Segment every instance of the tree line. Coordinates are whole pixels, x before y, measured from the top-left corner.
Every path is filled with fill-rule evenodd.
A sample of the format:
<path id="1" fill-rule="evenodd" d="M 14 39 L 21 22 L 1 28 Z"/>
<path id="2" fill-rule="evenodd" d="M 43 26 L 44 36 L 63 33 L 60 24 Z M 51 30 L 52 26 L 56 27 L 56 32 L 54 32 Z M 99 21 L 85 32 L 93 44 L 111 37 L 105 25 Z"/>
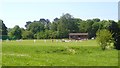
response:
<path id="1" fill-rule="evenodd" d="M 26 28 L 21 28 L 17 25 L 16 25 L 12 28 L 7 28 L 3 22 L 4 21 L 0 20 L 0 26 L 3 26 L 1 27 L 0 28 L 0 35 L 4 36 L 1 38 L 3 39 L 7 39 L 5 38 L 13 40 L 16 39 L 55 39 L 68 38 L 69 33 L 88 33 L 88 38 L 90 39 L 94 37 L 95 39 L 96 35 L 96 32 L 99 30 L 103 29 L 107 29 L 114 34 L 112 36 L 116 42 L 120 41 L 119 36 L 120 38 L 120 21 L 116 22 L 113 20 L 101 20 L 98 18 L 83 20 L 79 18 L 76 18 L 71 15 L 68 13 L 64 14 L 59 18 L 55 18 L 51 23 L 49 19 L 46 19 L 42 18 L 38 21 L 30 21 L 26 22 L 25 27 Z M 114 43 L 117 45 L 118 45 L 118 43 Z"/>

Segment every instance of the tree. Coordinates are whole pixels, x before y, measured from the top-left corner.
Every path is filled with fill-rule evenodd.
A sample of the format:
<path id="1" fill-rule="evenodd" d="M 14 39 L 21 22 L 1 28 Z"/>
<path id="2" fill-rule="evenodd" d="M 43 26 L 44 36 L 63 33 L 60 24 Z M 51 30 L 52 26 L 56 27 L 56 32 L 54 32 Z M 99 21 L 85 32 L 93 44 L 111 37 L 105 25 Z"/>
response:
<path id="1" fill-rule="evenodd" d="M 42 18 L 38 21 L 44 25 L 44 29 L 47 30 L 51 29 L 50 28 L 50 23 L 49 19 L 46 19 Z"/>
<path id="2" fill-rule="evenodd" d="M 94 23 L 94 21 L 90 19 L 87 19 L 86 21 L 88 25 L 87 28 L 88 28 L 87 33 L 88 31 L 88 37 L 90 40 L 93 36 L 92 33 L 93 35 L 92 30 L 92 26 Z"/>
<path id="3" fill-rule="evenodd" d="M 58 23 L 57 31 L 58 30 L 59 31 L 61 38 L 65 38 L 68 37 L 68 33 L 73 32 L 77 32 L 78 30 L 77 22 L 76 21 L 73 16 L 67 13 L 63 15 L 62 15 L 59 20 Z"/>
<path id="4" fill-rule="evenodd" d="M 95 37 L 96 37 L 96 32 L 102 28 L 101 25 L 103 25 L 99 22 L 94 22 L 96 23 L 92 24 L 92 27 L 89 34 L 90 36 L 90 38 Z"/>
<path id="5" fill-rule="evenodd" d="M 109 27 L 111 23 L 110 22 L 106 20 L 102 20 L 101 22 L 103 26 L 102 28 L 104 29 L 108 29 L 108 27 Z"/>
<path id="6" fill-rule="evenodd" d="M 85 21 L 84 22 L 81 26 L 82 26 L 83 24 L 84 28 L 79 28 L 81 29 L 85 30 L 83 31 L 86 32 L 88 33 L 88 38 L 91 39 L 92 37 L 96 37 L 96 34 L 97 30 L 103 29 L 102 28 L 103 26 L 99 18 L 95 18 L 93 19 L 88 19 Z"/>
<path id="7" fill-rule="evenodd" d="M 25 28 L 26 27 L 27 28 L 30 23 L 31 23 L 33 22 L 30 21 L 26 22 Z"/>
<path id="8" fill-rule="evenodd" d="M 58 22 L 59 19 L 57 18 L 55 18 L 53 22 Z"/>
<path id="9" fill-rule="evenodd" d="M 22 32 L 22 39 L 33 39 L 34 37 L 32 36 L 34 36 L 32 32 L 26 30 Z"/>
<path id="10" fill-rule="evenodd" d="M 120 30 L 119 26 L 115 21 L 111 20 L 108 21 L 111 23 L 111 24 L 108 29 L 113 33 L 112 37 L 113 37 L 115 42 L 114 43 L 115 49 L 120 50 L 120 42 L 119 44 L 120 40 Z"/>
<path id="11" fill-rule="evenodd" d="M 88 19 L 87 21 L 89 25 L 87 26 L 89 27 L 88 30 L 88 36 L 90 40 L 92 37 L 96 37 L 96 33 L 98 29 L 99 31 L 102 27 L 102 24 L 99 18 L 95 18 L 92 20 Z"/>
<path id="12" fill-rule="evenodd" d="M 8 38 L 7 33 L 8 33 L 6 25 L 4 24 L 2 20 L 0 20 L 0 39 L 4 40 Z"/>
<path id="13" fill-rule="evenodd" d="M 114 23 L 114 26 L 111 22 L 113 21 L 102 20 L 102 21 L 98 18 L 83 20 L 79 18 L 75 18 L 71 15 L 69 13 L 65 13 L 67 14 L 63 14 L 60 18 L 55 18 L 52 23 L 48 20 L 50 19 L 40 18 L 39 22 L 38 20 L 37 22 L 36 20 L 32 22 L 30 21 L 26 22 L 26 25 L 25 25 L 27 29 L 27 31 L 29 31 L 33 33 L 35 39 L 36 38 L 38 37 L 39 38 L 43 37 L 41 38 L 50 38 L 49 34 L 50 35 L 48 32 L 51 32 L 52 33 L 51 36 L 55 34 L 58 36 L 55 38 L 68 38 L 69 33 L 76 33 L 80 32 L 85 33 L 83 32 L 88 33 L 88 37 L 90 40 L 93 36 L 94 38 L 96 37 L 96 33 L 98 30 L 105 29 L 109 29 L 114 33 L 116 33 L 116 29 L 118 33 L 118 29 L 120 28 L 120 21 L 118 22 L 119 28 L 118 28 L 114 27 L 116 26 Z M 116 38 L 120 36 L 118 36 L 119 33 L 115 34 L 113 34 L 114 39 L 116 36 Z M 47 35 L 42 35 L 45 33 Z M 117 39 L 116 39 L 114 40 L 119 40 Z M 110 26 L 112 27 L 109 27 Z"/>
<path id="14" fill-rule="evenodd" d="M 82 21 L 79 26 L 79 32 L 84 33 L 88 32 L 88 23 L 86 21 Z"/>
<path id="15" fill-rule="evenodd" d="M 58 24 L 54 22 L 52 23 L 51 24 L 51 30 L 56 31 L 57 31 L 57 26 Z"/>
<path id="16" fill-rule="evenodd" d="M 42 31 L 40 32 L 36 34 L 35 33 L 35 38 L 40 39 L 47 39 L 47 34 L 46 34 Z"/>
<path id="17" fill-rule="evenodd" d="M 17 25 L 12 29 L 11 30 L 8 34 L 11 39 L 21 39 L 22 37 L 22 33 L 21 28 Z"/>
<path id="18" fill-rule="evenodd" d="M 118 25 L 120 29 L 120 20 L 118 20 Z"/>
<path id="19" fill-rule="evenodd" d="M 100 19 L 98 18 L 94 18 L 93 21 L 96 22 L 100 22 Z"/>
<path id="20" fill-rule="evenodd" d="M 44 24 L 43 24 L 39 22 L 32 22 L 32 23 L 28 25 L 28 29 L 27 30 L 32 32 L 34 34 L 38 33 L 36 32 L 44 31 Z"/>
<path id="21" fill-rule="evenodd" d="M 48 30 L 43 31 L 45 32 L 42 31 L 36 34 L 36 38 L 39 39 L 54 39 L 58 37 L 58 35 L 56 31 Z"/>
<path id="22" fill-rule="evenodd" d="M 2 20 L 0 20 L 0 35 L 7 35 L 7 28 L 5 24 L 4 24 Z"/>
<path id="23" fill-rule="evenodd" d="M 103 29 L 98 31 L 97 31 L 96 35 L 97 35 L 96 39 L 101 47 L 103 51 L 104 50 L 105 50 L 107 46 L 109 46 L 111 45 L 109 44 L 113 42 L 112 34 L 109 30 L 105 29 Z"/>

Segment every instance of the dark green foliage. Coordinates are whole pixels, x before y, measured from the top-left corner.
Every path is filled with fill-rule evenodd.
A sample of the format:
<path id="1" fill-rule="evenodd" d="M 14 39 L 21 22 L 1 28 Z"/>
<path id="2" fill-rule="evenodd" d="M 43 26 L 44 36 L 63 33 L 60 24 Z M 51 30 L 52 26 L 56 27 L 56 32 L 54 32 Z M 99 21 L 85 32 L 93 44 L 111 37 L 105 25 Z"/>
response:
<path id="1" fill-rule="evenodd" d="M 7 35 L 7 28 L 5 24 L 4 24 L 2 20 L 0 20 L 0 35 Z"/>
<path id="2" fill-rule="evenodd" d="M 50 28 L 50 23 L 49 19 L 45 19 L 43 18 L 38 21 L 44 25 L 44 29 L 45 29 L 49 30 Z"/>
<path id="3" fill-rule="evenodd" d="M 51 24 L 51 30 L 56 31 L 57 31 L 57 27 L 58 23 L 54 22 L 52 23 Z"/>
<path id="4" fill-rule="evenodd" d="M 120 27 L 120 21 L 119 19 L 118 23 L 119 29 Z"/>
<path id="5" fill-rule="evenodd" d="M 73 15 L 71 15 L 67 13 L 68 14 L 63 14 L 65 15 L 61 16 L 58 22 L 58 25 L 57 30 L 59 31 L 61 39 L 62 38 L 67 38 L 69 33 L 77 32 L 79 30 L 78 25 L 75 18 L 73 17 L 71 16 Z"/>
<path id="6" fill-rule="evenodd" d="M 94 18 L 93 21 L 96 22 L 100 22 L 100 19 L 98 18 Z"/>
<path id="7" fill-rule="evenodd" d="M 7 29 L 6 25 L 4 24 L 2 20 L 0 20 L 0 39 L 4 40 L 7 39 L 8 39 L 7 32 L 8 32 Z"/>
<path id="8" fill-rule="evenodd" d="M 22 37 L 22 32 L 21 28 L 17 25 L 12 29 L 11 30 L 8 34 L 8 35 L 10 38 L 11 39 L 21 39 Z"/>
<path id="9" fill-rule="evenodd" d="M 46 19 L 42 18 L 38 21 L 32 21 L 34 22 L 29 21 L 25 23 L 27 24 L 25 25 L 28 31 L 32 32 L 34 37 L 34 38 L 39 39 L 43 38 L 47 38 L 48 39 L 52 37 L 49 37 L 53 35 L 51 34 L 54 34 L 55 38 L 68 38 L 69 33 L 80 33 L 78 32 L 83 33 L 88 33 L 88 38 L 91 39 L 92 37 L 96 37 L 96 34 L 97 30 L 103 29 L 107 29 L 110 25 L 110 22 L 106 20 L 102 20 L 102 21 L 98 18 L 91 19 L 85 20 L 83 20 L 79 18 L 75 18 L 71 15 L 69 13 L 65 13 L 67 14 L 63 14 L 60 18 L 55 18 L 52 23 L 48 20 L 50 19 Z"/>
<path id="10" fill-rule="evenodd" d="M 91 31 L 92 35 L 92 37 L 96 37 L 96 34 L 97 30 L 100 30 L 102 25 L 100 22 L 97 22 L 93 24 L 92 27 Z"/>
<path id="11" fill-rule="evenodd" d="M 25 28 L 26 27 L 27 28 L 30 23 L 31 23 L 33 22 L 30 21 L 26 22 Z"/>
<path id="12" fill-rule="evenodd" d="M 87 29 L 88 27 L 87 33 L 88 31 L 88 37 L 90 40 L 93 36 L 92 33 L 93 35 L 92 30 L 92 26 L 94 23 L 94 21 L 90 19 L 86 20 L 86 21 L 88 25 Z"/>
<path id="13" fill-rule="evenodd" d="M 35 38 L 40 39 L 54 39 L 58 38 L 58 34 L 57 31 L 47 30 L 43 31 L 45 32 L 42 31 L 36 34 L 35 37 Z"/>
<path id="14" fill-rule="evenodd" d="M 44 30 L 44 25 L 42 23 L 38 22 L 34 22 L 28 25 L 28 29 L 27 30 L 32 32 L 34 35 L 36 33 Z"/>
<path id="15" fill-rule="evenodd" d="M 112 20 L 108 21 L 112 24 L 109 26 L 109 30 L 113 33 L 112 37 L 113 36 L 115 43 L 114 42 L 115 49 L 116 49 L 120 50 L 120 29 L 118 23 L 120 22 L 116 23 L 116 22 Z"/>
<path id="16" fill-rule="evenodd" d="M 22 32 L 22 39 L 33 39 L 34 37 L 33 33 L 29 31 L 26 30 Z"/>
<path id="17" fill-rule="evenodd" d="M 84 33 L 88 32 L 88 30 L 89 26 L 88 28 L 89 24 L 85 21 L 82 21 L 79 26 L 79 32 Z"/>
<path id="18" fill-rule="evenodd" d="M 1 37 L 0 39 L 5 40 L 10 38 L 6 35 L 2 35 L 2 39 Z"/>

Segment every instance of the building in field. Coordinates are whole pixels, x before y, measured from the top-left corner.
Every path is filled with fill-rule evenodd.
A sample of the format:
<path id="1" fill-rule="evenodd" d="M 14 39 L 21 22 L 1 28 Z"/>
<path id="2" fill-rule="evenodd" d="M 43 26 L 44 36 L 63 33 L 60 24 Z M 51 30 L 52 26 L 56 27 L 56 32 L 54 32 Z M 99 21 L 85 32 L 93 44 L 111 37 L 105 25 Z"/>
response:
<path id="1" fill-rule="evenodd" d="M 74 40 L 87 40 L 88 38 L 88 33 L 69 33 L 69 39 Z"/>

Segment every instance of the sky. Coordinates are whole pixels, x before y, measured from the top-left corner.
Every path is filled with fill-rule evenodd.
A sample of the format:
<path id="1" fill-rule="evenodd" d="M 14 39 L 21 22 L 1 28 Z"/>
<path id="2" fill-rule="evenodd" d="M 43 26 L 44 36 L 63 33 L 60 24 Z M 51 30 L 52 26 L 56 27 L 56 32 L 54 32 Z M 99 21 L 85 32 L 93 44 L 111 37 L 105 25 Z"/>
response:
<path id="1" fill-rule="evenodd" d="M 62 14 L 69 13 L 73 16 L 73 17 L 78 18 L 85 20 L 88 19 L 99 18 L 103 20 L 103 19 L 106 20 L 118 20 L 118 2 L 117 0 L 115 1 L 112 0 L 108 1 L 107 0 L 103 1 L 97 1 L 93 0 L 90 2 L 86 0 L 82 1 L 74 0 L 75 1 L 61 0 L 58 1 L 54 0 L 40 0 L 42 1 L 38 0 L 2 0 L 0 4 L 1 11 L 0 12 L 0 19 L 2 19 L 7 27 L 9 28 L 13 28 L 15 25 L 19 25 L 19 26 L 24 28 L 24 24 L 25 25 L 27 21 L 32 21 L 37 20 L 37 21 L 41 18 L 49 19 L 52 22 L 54 18 L 58 17 L 59 19 L 61 15 L 62 17 Z"/>

